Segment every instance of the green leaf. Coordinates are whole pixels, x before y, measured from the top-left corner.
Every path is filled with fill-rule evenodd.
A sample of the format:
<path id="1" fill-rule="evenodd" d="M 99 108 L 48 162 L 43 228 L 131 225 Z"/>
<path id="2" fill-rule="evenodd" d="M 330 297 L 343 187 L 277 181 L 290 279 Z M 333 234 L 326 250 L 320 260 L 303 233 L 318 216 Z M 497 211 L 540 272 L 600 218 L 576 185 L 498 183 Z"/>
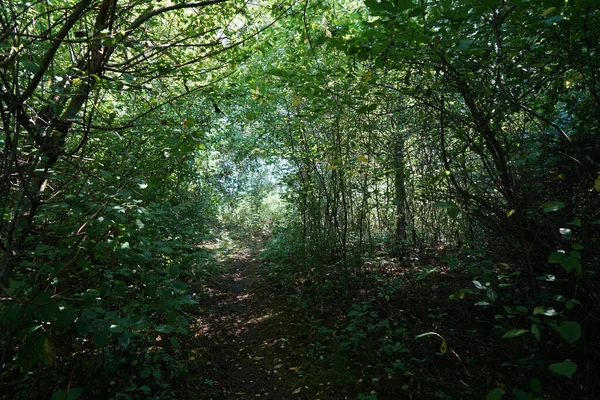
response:
<path id="1" fill-rule="evenodd" d="M 569 255 L 566 255 L 561 259 L 560 264 L 566 272 L 569 272 L 574 269 L 578 272 L 581 272 L 582 270 L 581 264 L 579 260 Z"/>
<path id="2" fill-rule="evenodd" d="M 518 400 L 533 400 L 533 395 L 530 393 L 518 388 L 513 388 L 512 392 Z"/>
<path id="3" fill-rule="evenodd" d="M 566 362 L 550 364 L 549 368 L 550 370 L 559 375 L 565 376 L 569 378 L 570 379 L 577 370 L 577 364 L 573 362 L 569 361 L 564 361 Z"/>
<path id="4" fill-rule="evenodd" d="M 59 311 L 58 316 L 56 320 L 57 326 L 62 329 L 66 329 L 70 327 L 76 321 L 77 315 L 74 309 L 70 307 L 66 307 Z"/>
<path id="5" fill-rule="evenodd" d="M 160 333 L 169 334 L 167 333 L 171 333 L 176 329 L 171 325 L 167 324 L 164 324 L 157 326 L 154 330 Z"/>
<path id="6" fill-rule="evenodd" d="M 375 110 L 378 106 L 378 104 L 374 103 L 376 104 L 367 105 L 360 107 L 356 112 L 359 114 L 364 114 Z"/>
<path id="7" fill-rule="evenodd" d="M 127 348 L 129 345 L 131 341 L 132 334 L 130 332 L 126 331 L 119 335 L 119 345 L 123 347 L 123 348 Z"/>
<path id="8" fill-rule="evenodd" d="M 411 0 L 395 0 L 394 2 L 395 8 L 397 12 L 401 12 L 409 9 L 413 7 L 414 5 Z"/>
<path id="9" fill-rule="evenodd" d="M 572 321 L 562 321 L 558 330 L 558 331 L 565 340 L 571 344 L 575 343 L 581 336 L 581 328 L 579 323 Z"/>
<path id="10" fill-rule="evenodd" d="M 577 218 L 567 223 L 567 225 L 580 227 L 581 225 L 581 220 L 578 218 Z"/>
<path id="11" fill-rule="evenodd" d="M 94 333 L 94 343 L 97 348 L 106 347 L 109 343 L 109 332 L 105 330 L 99 330 Z"/>
<path id="12" fill-rule="evenodd" d="M 550 201 L 552 202 L 547 202 L 539 206 L 542 208 L 544 213 L 554 212 L 559 210 L 565 207 L 565 204 L 561 202 L 555 201 Z"/>
<path id="13" fill-rule="evenodd" d="M 114 324 L 110 326 L 109 331 L 112 333 L 122 333 L 126 330 L 125 329 L 124 327 L 119 325 L 114 325 Z"/>
<path id="14" fill-rule="evenodd" d="M 18 303 L 13 303 L 8 305 L 5 309 L 0 310 L 0 319 L 3 328 L 7 328 L 12 329 L 16 328 L 22 321 L 25 308 L 24 304 Z"/>
<path id="15" fill-rule="evenodd" d="M 472 282 L 476 288 L 481 290 L 486 288 L 478 281 L 474 280 Z"/>
<path id="16" fill-rule="evenodd" d="M 30 61 L 22 61 L 21 63 L 24 68 L 29 71 L 35 74 L 36 74 L 41 71 L 41 68 L 36 64 Z"/>
<path id="17" fill-rule="evenodd" d="M 459 210 L 457 206 L 453 205 L 447 207 L 447 213 L 450 218 L 455 219 L 456 219 L 459 213 Z"/>
<path id="18" fill-rule="evenodd" d="M 167 246 L 162 246 L 164 247 L 161 247 L 157 250 L 165 254 L 171 254 L 173 253 L 173 249 L 172 248 Z"/>
<path id="19" fill-rule="evenodd" d="M 86 318 L 79 317 L 75 325 L 76 329 L 78 333 L 84 336 L 88 334 L 92 329 L 92 328 Z"/>
<path id="20" fill-rule="evenodd" d="M 548 259 L 548 263 L 553 264 L 559 264 L 565 256 L 564 250 L 559 252 L 557 251 L 554 252 L 552 252 Z"/>
<path id="21" fill-rule="evenodd" d="M 487 397 L 486 395 L 486 400 L 500 400 L 505 392 L 504 391 L 502 388 L 495 388 L 488 392 Z"/>
<path id="22" fill-rule="evenodd" d="M 538 342 L 541 340 L 541 333 L 539 328 L 536 324 L 532 324 L 531 328 L 531 332 L 535 337 Z"/>
<path id="23" fill-rule="evenodd" d="M 540 391 L 542 387 L 542 384 L 540 380 L 536 378 L 532 378 L 534 379 L 531 379 L 530 384 L 531 392 L 536 393 Z"/>
<path id="24" fill-rule="evenodd" d="M 73 387 L 68 390 L 68 393 L 66 389 L 61 389 L 53 393 L 51 400 L 77 400 L 82 395 L 83 391 L 83 389 L 78 387 Z"/>
<path id="25" fill-rule="evenodd" d="M 502 336 L 503 339 L 508 338 L 513 338 L 522 335 L 530 331 L 524 329 L 512 329 L 506 333 Z"/>

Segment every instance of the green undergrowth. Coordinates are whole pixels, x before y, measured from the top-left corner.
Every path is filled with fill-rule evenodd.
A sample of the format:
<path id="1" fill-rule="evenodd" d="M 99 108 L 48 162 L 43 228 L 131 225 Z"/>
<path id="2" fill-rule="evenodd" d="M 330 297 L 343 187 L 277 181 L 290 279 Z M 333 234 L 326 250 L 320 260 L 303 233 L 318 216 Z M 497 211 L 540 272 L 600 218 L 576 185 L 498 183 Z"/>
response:
<path id="1" fill-rule="evenodd" d="M 24 274 L 14 279 L 6 291 L 13 295 L 13 302 L 0 310 L 3 332 L 3 364 L 0 376 L 0 399 L 142 399 L 172 399 L 173 382 L 185 375 L 185 366 L 178 358 L 179 344 L 189 336 L 189 309 L 196 306 L 196 293 L 191 289 L 217 272 L 218 268 L 211 250 L 189 241 L 176 238 L 158 239 L 138 233 L 130 234 L 124 229 L 130 226 L 124 221 L 123 234 L 92 249 L 76 262 L 81 272 L 60 276 L 45 287 Z M 38 245 L 31 257 L 40 268 L 62 259 L 60 247 Z M 63 281 L 69 282 L 70 290 L 65 287 Z M 33 299 L 21 303 L 20 298 Z"/>
<path id="2" fill-rule="evenodd" d="M 598 368 L 588 362 L 594 351 L 584 350 L 584 344 L 596 336 L 595 319 L 584 312 L 591 300 L 577 291 L 585 286 L 584 280 L 595 277 L 595 270 L 588 271 L 578 278 L 558 269 L 537 277 L 539 294 L 535 299 L 528 290 L 528 280 L 512 265 L 492 260 L 484 251 L 468 245 L 449 251 L 439 251 L 424 264 L 415 256 L 403 261 L 393 257 L 382 248 L 363 257 L 346 262 L 342 259 L 330 264 L 313 262 L 293 239 L 293 233 L 284 232 L 274 236 L 263 256 L 274 288 L 291 293 L 289 301 L 304 318 L 303 330 L 296 338 L 297 355 L 304 359 L 304 375 L 325 393 L 359 399 L 417 398 L 424 399 L 505 398 L 540 399 L 594 398 L 595 385 L 588 382 Z"/>

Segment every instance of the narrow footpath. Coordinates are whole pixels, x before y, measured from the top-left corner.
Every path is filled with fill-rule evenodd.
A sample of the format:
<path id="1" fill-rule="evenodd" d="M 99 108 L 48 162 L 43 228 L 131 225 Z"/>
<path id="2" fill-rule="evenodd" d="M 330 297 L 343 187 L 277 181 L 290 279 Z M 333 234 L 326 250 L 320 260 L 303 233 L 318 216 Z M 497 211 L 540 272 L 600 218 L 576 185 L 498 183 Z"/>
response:
<path id="1" fill-rule="evenodd" d="M 260 248 L 245 246 L 221 257 L 224 272 L 197 289 L 200 302 L 191 316 L 193 320 L 189 341 L 183 345 L 188 374 L 178 397 L 184 399 L 314 399 L 320 398 L 318 388 L 312 388 L 303 375 L 301 349 L 294 349 L 293 344 L 302 331 L 302 318 L 290 303 L 287 294 L 277 290 L 268 282 L 268 273 L 258 259 Z"/>

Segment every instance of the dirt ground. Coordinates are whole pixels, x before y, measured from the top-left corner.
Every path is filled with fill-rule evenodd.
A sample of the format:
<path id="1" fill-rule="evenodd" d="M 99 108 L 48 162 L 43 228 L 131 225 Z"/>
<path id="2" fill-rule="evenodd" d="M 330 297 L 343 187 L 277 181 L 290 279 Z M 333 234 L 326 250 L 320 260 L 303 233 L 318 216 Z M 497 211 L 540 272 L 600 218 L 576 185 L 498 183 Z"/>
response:
<path id="1" fill-rule="evenodd" d="M 320 390 L 312 386 L 304 376 L 298 351 L 292 348 L 296 338 L 302 335 L 301 320 L 285 294 L 277 291 L 270 285 L 266 271 L 259 261 L 257 248 L 240 248 L 222 258 L 223 272 L 201 288 L 200 302 L 193 315 L 194 320 L 190 340 L 183 345 L 188 374 L 179 395 L 185 399 L 318 399 Z"/>

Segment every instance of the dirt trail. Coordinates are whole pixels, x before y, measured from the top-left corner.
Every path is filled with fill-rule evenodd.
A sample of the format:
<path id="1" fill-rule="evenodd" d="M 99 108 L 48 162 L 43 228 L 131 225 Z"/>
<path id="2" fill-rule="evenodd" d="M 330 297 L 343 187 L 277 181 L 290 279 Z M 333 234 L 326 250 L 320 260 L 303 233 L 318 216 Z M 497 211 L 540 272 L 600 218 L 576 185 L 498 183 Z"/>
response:
<path id="1" fill-rule="evenodd" d="M 188 374 L 180 398 L 191 399 L 315 399 L 316 393 L 308 388 L 299 365 L 299 360 L 290 344 L 300 334 L 302 317 L 295 314 L 284 293 L 278 292 L 269 285 L 267 273 L 257 258 L 259 250 L 246 248 L 234 252 L 224 260 L 224 273 L 203 288 L 205 294 L 200 296 L 200 303 L 195 314 L 189 342 L 184 345 Z"/>

